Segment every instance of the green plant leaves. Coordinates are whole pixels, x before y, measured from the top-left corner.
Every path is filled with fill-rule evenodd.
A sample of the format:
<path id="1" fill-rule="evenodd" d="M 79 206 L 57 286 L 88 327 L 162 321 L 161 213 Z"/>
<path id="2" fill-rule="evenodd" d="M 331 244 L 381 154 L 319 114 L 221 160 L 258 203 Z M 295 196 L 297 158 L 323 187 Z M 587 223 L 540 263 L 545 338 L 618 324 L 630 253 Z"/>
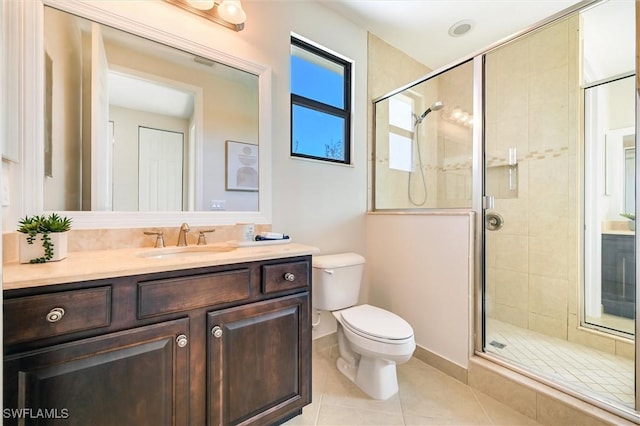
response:
<path id="1" fill-rule="evenodd" d="M 19 220 L 18 232 L 28 234 L 27 239 L 28 244 L 34 244 L 38 234 L 42 234 L 42 245 L 44 249 L 44 256 L 39 258 L 31 259 L 29 263 L 43 263 L 52 259 L 54 254 L 54 246 L 49 234 L 54 233 L 65 232 L 71 229 L 71 219 L 67 217 L 62 217 L 55 213 L 48 215 L 39 215 L 27 216 Z"/>

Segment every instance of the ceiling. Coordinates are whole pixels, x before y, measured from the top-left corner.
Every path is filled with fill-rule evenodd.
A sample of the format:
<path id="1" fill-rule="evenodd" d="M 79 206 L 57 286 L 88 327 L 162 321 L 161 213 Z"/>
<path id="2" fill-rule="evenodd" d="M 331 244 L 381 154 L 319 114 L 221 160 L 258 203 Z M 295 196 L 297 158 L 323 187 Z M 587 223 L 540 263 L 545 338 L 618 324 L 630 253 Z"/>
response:
<path id="1" fill-rule="evenodd" d="M 432 69 L 437 69 L 474 53 L 535 24 L 554 14 L 580 2 L 576 0 L 317 0 L 322 4 L 354 22 Z M 453 37 L 449 35 L 449 30 L 454 24 L 465 20 L 472 20 L 472 29 L 463 36 Z"/>

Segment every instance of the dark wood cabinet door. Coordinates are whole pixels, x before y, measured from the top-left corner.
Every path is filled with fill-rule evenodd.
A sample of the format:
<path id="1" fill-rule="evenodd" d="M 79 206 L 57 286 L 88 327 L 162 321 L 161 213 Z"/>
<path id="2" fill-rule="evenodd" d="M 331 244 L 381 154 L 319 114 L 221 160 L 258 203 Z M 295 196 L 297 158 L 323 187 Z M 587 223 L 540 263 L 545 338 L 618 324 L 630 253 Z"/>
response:
<path id="1" fill-rule="evenodd" d="M 11 356 L 4 358 L 4 424 L 49 425 L 188 425 L 189 365 L 189 320 L 185 318 L 59 345 Z"/>
<path id="2" fill-rule="evenodd" d="M 635 272 L 636 268 L 635 251 L 635 237 L 631 235 L 620 235 L 602 234 L 602 271 L 601 275 L 602 289 L 602 303 L 604 313 L 635 319 L 635 291 L 636 285 Z"/>
<path id="3" fill-rule="evenodd" d="M 309 317 L 310 305 L 309 294 L 305 293 L 214 312 L 208 314 L 208 402 L 207 413 L 209 425 L 272 424 L 299 412 L 303 406 L 311 402 L 311 329 Z"/>

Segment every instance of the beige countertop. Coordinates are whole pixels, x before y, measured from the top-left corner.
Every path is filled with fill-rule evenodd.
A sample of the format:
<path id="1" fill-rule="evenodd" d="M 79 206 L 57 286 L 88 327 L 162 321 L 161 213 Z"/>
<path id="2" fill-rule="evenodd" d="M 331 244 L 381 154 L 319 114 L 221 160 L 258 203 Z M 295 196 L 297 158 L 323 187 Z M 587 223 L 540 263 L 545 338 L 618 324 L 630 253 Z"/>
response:
<path id="1" fill-rule="evenodd" d="M 229 264 L 314 254 L 320 251 L 314 247 L 295 243 L 277 244 L 266 244 L 235 248 L 230 251 L 203 251 L 184 255 L 161 257 L 153 257 L 154 254 L 168 253 L 181 249 L 176 247 L 168 247 L 164 249 L 148 248 L 138 248 L 69 252 L 66 259 L 60 261 L 41 264 L 22 264 L 15 262 L 3 263 L 3 290 L 9 290 L 124 276 Z M 235 246 L 233 242 L 213 244 L 206 246 L 189 246 L 188 250 L 205 250 L 215 247 Z"/>
<path id="2" fill-rule="evenodd" d="M 604 221 L 602 224 L 602 228 L 601 230 L 602 234 L 619 235 L 635 235 L 635 231 L 631 230 L 629 225 L 629 221 L 626 220 L 622 221 Z"/>
<path id="3" fill-rule="evenodd" d="M 614 235 L 628 235 L 632 236 L 635 235 L 635 231 L 627 230 L 603 230 L 602 232 L 603 234 Z"/>

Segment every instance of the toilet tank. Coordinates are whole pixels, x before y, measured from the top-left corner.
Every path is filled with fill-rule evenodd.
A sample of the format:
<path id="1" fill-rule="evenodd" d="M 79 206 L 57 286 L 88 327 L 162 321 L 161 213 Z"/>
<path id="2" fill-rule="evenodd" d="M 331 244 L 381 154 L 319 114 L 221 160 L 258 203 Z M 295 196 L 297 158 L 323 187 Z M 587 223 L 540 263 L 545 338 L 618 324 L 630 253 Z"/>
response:
<path id="1" fill-rule="evenodd" d="M 315 309 L 332 311 L 346 308 L 357 304 L 365 261 L 364 257 L 354 253 L 342 253 L 340 254 L 314 256 L 312 261 L 313 269 L 313 283 L 312 304 Z"/>

